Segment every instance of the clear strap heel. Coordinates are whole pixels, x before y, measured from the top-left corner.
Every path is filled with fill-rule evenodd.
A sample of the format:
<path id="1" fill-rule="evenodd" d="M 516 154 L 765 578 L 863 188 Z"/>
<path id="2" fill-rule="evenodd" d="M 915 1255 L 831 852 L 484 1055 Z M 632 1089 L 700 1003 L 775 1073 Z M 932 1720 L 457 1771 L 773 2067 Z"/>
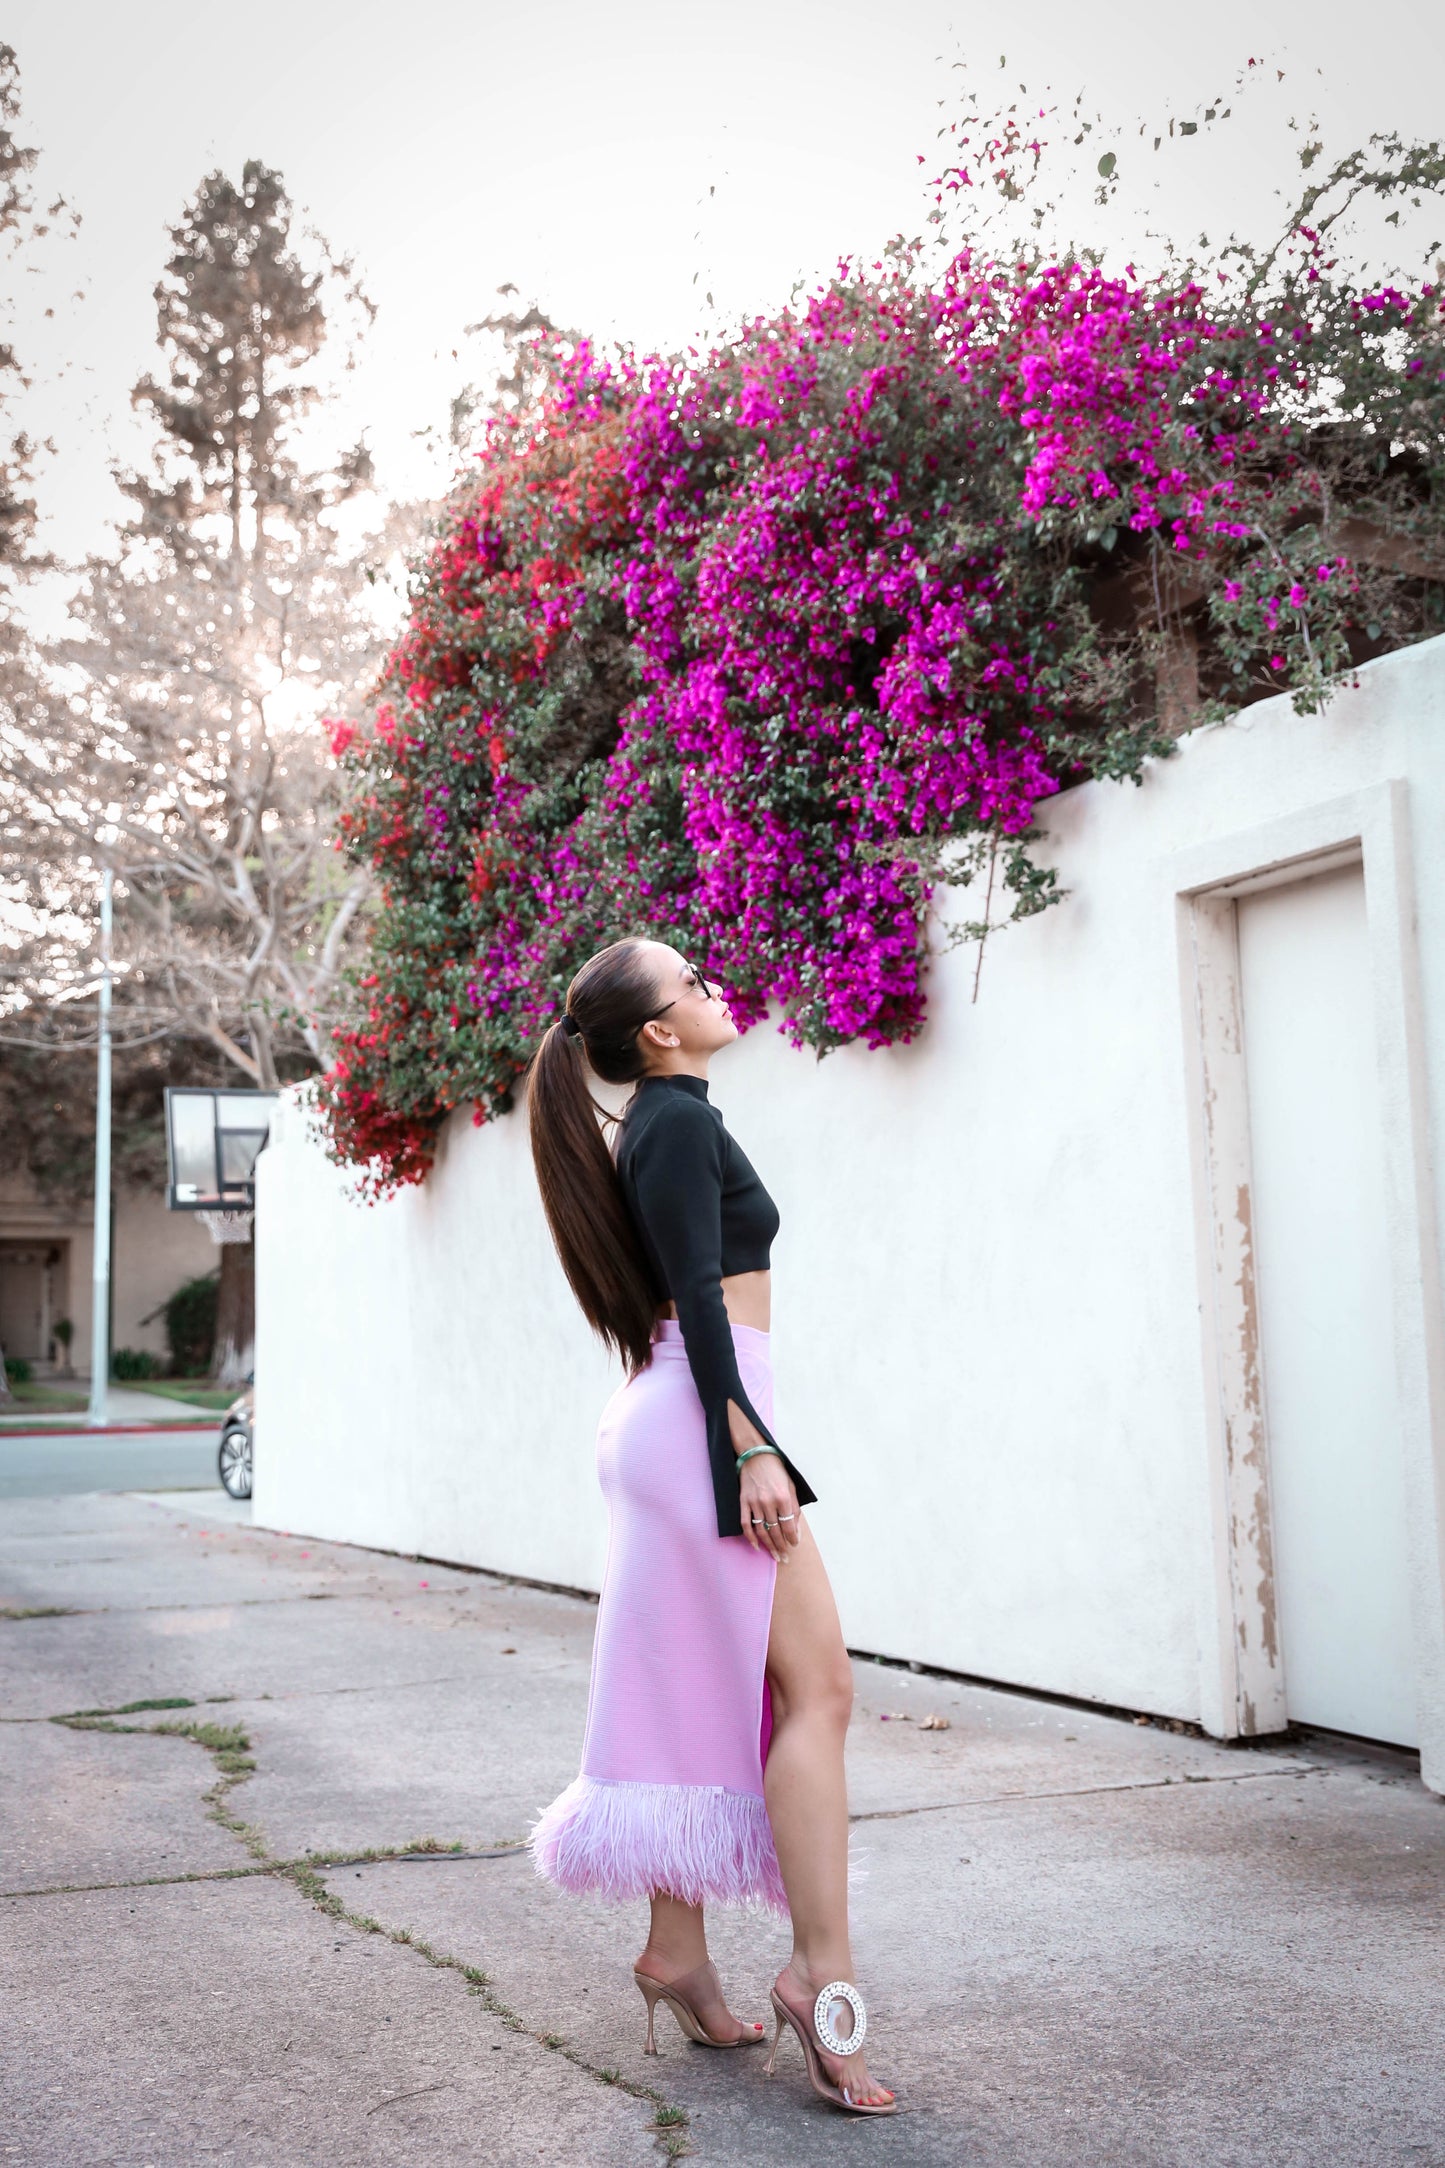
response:
<path id="1" fill-rule="evenodd" d="M 656 2054 L 655 2009 L 660 2000 L 670 2007 L 685 2037 L 702 2046 L 723 2050 L 762 2044 L 765 2029 L 738 2021 L 743 2029 L 734 2040 L 717 2039 L 708 2033 L 695 2006 L 699 1999 L 723 2001 L 719 1979 L 714 1964 L 709 1960 L 673 1982 L 663 1982 L 634 1968 L 633 1976 L 647 2005 L 647 2033 L 643 2053 Z"/>
<path id="2" fill-rule="evenodd" d="M 896 2113 L 897 2102 L 891 2097 L 885 2102 L 854 2102 L 846 2085 L 832 2080 L 823 2064 L 820 2050 L 837 2057 L 846 2057 L 862 2047 L 867 2028 L 867 2014 L 863 2000 L 851 1983 L 834 1981 L 819 1992 L 806 2019 L 783 1998 L 776 1982 L 770 1994 L 776 2023 L 770 2056 L 764 2070 L 767 2077 L 775 2074 L 776 2055 L 785 2024 L 796 2034 L 804 2054 L 807 2073 L 814 2092 L 831 2106 L 855 2115 L 878 2116 Z M 841 2035 L 834 2028 L 833 2009 L 842 2004 L 852 2012 L 852 2030 Z"/>

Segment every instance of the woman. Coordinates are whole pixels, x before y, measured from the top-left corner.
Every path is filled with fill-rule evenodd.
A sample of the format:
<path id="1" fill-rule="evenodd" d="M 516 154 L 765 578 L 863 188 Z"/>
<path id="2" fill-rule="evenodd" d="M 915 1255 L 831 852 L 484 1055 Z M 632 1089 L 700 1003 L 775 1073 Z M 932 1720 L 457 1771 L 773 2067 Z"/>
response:
<path id="1" fill-rule="evenodd" d="M 770 1432 L 769 1253 L 779 1215 L 708 1098 L 708 1060 L 738 1034 L 718 990 L 669 946 L 635 938 L 605 948 L 580 970 L 535 1056 L 528 1083 L 531 1138 L 542 1198 L 564 1270 L 588 1321 L 630 1372 L 602 1415 L 597 1454 L 610 1524 L 581 1775 L 542 1816 L 530 1839 L 539 1871 L 571 1891 L 651 1899 L 651 1930 L 633 1971 L 647 2006 L 647 2052 L 654 2052 L 655 2004 L 666 2002 L 689 2038 L 719 2049 L 758 2044 L 763 2028 L 733 2018 L 706 1950 L 706 1902 L 758 1904 L 791 1917 L 794 1950 L 774 1986 L 771 2074 L 784 2024 L 799 2038 L 814 2089 L 832 2105 L 868 2115 L 893 2112 L 893 2094 L 871 2081 L 862 2053 L 865 2012 L 852 1980 L 847 1909 L 848 1828 L 843 1754 L 852 1677 L 827 1576 L 801 1509 L 815 1495 Z M 586 1067 L 605 1081 L 636 1086 L 609 1154 Z"/>

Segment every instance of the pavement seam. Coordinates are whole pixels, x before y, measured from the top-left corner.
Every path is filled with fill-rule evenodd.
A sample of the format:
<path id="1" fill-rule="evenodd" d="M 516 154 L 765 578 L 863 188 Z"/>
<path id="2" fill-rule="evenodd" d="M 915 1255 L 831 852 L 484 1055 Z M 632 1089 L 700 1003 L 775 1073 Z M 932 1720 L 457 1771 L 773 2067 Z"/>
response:
<path id="1" fill-rule="evenodd" d="M 163 1877 L 149 1877 L 84 1884 L 62 1884 L 0 1891 L 0 1901 L 7 1902 L 75 1894 L 88 1894 L 175 1887 L 197 1884 L 263 1877 L 275 1874 L 277 1868 L 268 1864 L 254 1864 L 249 1866 L 226 1869 L 199 1870 Z"/>
<path id="2" fill-rule="evenodd" d="M 312 1698 L 329 1698 L 333 1696 L 411 1692 L 419 1688 L 465 1683 L 465 1675 L 444 1675 L 437 1677 L 367 1686 L 299 1689 L 277 1695 L 239 1692 L 205 1698 L 205 1706 L 216 1706 L 226 1704 L 279 1707 Z M 64 1717 L 47 1714 L 0 1716 L 0 1724 L 66 1723 L 81 1715 L 92 1716 L 129 1713 L 133 1709 L 154 1706 L 197 1706 L 192 1700 L 176 1699 L 165 1703 L 136 1703 L 117 1710 L 74 1712 Z"/>
<path id="3" fill-rule="evenodd" d="M 274 1608 L 296 1603 L 341 1600 L 355 1602 L 393 1602 L 398 1591 L 317 1591 L 266 1598 L 214 1598 L 188 1603 L 125 1606 L 0 1608 L 0 1623 L 25 1623 L 36 1619 L 62 1617 L 123 1617 L 174 1612 L 201 1612 L 221 1608 Z M 464 1594 L 467 1590 L 415 1590 L 401 1592 L 407 1602 Z"/>
<path id="4" fill-rule="evenodd" d="M 1026 1791 L 933 1803 L 891 1810 L 868 1810 L 849 1816 L 850 1824 L 907 1818 L 920 1815 L 969 1809 L 997 1804 L 1029 1803 L 1038 1800 L 1053 1800 L 1200 1786 L 1228 1785 L 1275 1779 L 1293 1780 L 1316 1774 L 1332 1774 L 1327 1764 L 1313 1764 L 1300 1768 L 1236 1772 L 1219 1776 L 1189 1775 L 1050 1791 Z"/>
<path id="5" fill-rule="evenodd" d="M 464 1863 L 518 1857 L 526 1852 L 525 1840 L 519 1839 L 480 1851 L 463 1851 L 458 1844 L 444 1846 L 429 1838 L 398 1847 L 373 1847 L 359 1852 L 307 1854 L 296 1860 L 266 1861 L 242 1867 L 188 1871 L 183 1873 L 80 1884 L 67 1884 L 0 1890 L 0 1901 L 153 1888 L 163 1888 L 274 1875 L 292 1867 L 333 1867 L 409 1863 Z"/>
<path id="6" fill-rule="evenodd" d="M 69 1730 L 124 1735 L 184 1737 L 212 1755 L 218 1779 L 203 1796 L 208 1817 L 244 1842 L 257 1865 L 250 1869 L 208 1871 L 180 1877 L 90 1888 L 174 1886 L 187 1883 L 267 1877 L 288 1882 L 327 1917 L 410 1950 L 433 1968 L 458 1974 L 487 2011 L 509 2029 L 538 2041 L 596 2082 L 653 2107 L 657 2146 L 670 2158 L 681 2158 L 691 2150 L 685 2135 L 688 2113 L 655 2089 L 597 2064 L 560 2034 L 537 2032 L 496 1993 L 489 1976 L 481 1969 L 438 1949 L 407 1928 L 389 1928 L 371 1916 L 353 1913 L 327 1887 L 323 1877 L 327 1869 L 345 1864 L 380 1864 L 420 1855 L 454 1856 L 459 1849 L 427 1838 L 404 1849 L 371 1850 L 363 1854 L 309 1854 L 299 1860 L 276 1860 L 270 1855 L 262 1831 L 231 1813 L 226 1803 L 231 1791 L 256 1771 L 249 1737 L 241 1725 L 223 1725 L 203 1719 L 144 1724 L 118 1722 L 117 1718 L 161 1709 L 197 1706 L 185 1697 L 170 1697 L 108 1709 L 72 1712 L 53 1716 L 47 1720 Z M 58 1891 L 14 1892 L 15 1897 L 69 1893 Z M 496 1856 L 506 1856 L 521 1846 L 495 1847 Z"/>

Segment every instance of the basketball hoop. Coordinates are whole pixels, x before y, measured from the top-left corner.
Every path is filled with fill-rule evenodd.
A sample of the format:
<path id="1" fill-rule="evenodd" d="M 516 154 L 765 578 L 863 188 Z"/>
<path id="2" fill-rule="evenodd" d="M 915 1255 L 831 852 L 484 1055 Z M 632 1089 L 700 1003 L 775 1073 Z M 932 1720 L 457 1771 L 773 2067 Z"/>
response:
<path id="1" fill-rule="evenodd" d="M 256 1160 L 265 1144 L 278 1096 L 277 1092 L 197 1087 L 167 1087 L 165 1093 L 168 1172 L 167 1205 L 170 1210 L 191 1212 L 204 1221 L 217 1245 L 249 1242 L 254 1213 Z"/>
<path id="2" fill-rule="evenodd" d="M 213 1242 L 219 1246 L 251 1242 L 254 1216 L 253 1212 L 226 1210 L 200 1210 L 195 1215 L 211 1234 Z"/>

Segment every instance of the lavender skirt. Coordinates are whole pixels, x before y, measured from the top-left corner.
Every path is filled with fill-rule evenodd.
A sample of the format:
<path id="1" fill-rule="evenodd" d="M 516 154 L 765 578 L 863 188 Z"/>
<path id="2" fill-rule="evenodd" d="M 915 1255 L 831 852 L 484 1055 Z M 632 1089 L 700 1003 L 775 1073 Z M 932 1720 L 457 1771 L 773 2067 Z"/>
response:
<path id="1" fill-rule="evenodd" d="M 614 1394 L 601 1417 L 596 1454 L 611 1530 L 597 1623 L 581 1774 L 543 1813 L 528 1838 L 538 1872 L 569 1891 L 622 1900 L 666 1893 L 687 1901 L 760 1907 L 787 1917 L 787 1907 L 763 1795 L 763 1766 L 771 1721 L 764 1673 L 777 1564 L 740 1538 L 718 1538 L 704 1418 L 676 1321 L 658 1325 L 651 1365 Z M 772 1423 L 772 1376 L 767 1333 L 732 1325 L 741 1379 L 765 1423 Z"/>

